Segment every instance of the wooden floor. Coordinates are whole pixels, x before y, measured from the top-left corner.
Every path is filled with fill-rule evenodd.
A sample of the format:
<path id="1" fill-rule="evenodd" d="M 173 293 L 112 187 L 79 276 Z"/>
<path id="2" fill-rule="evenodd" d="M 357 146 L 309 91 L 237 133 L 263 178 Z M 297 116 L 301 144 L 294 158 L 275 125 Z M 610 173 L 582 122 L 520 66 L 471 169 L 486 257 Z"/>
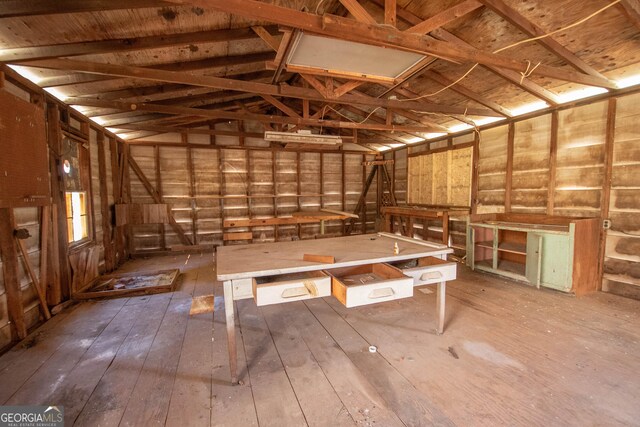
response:
<path id="1" fill-rule="evenodd" d="M 526 425 L 640 425 L 640 302 L 602 293 L 578 299 L 551 291 L 536 289 L 459 268 L 460 279 L 448 285 L 447 324 L 444 336 L 434 335 L 435 294 L 417 291 L 412 299 L 347 310 L 332 298 L 258 308 L 250 300 L 238 301 L 240 386 L 230 386 L 221 285 L 215 284 L 211 253 L 134 260 L 123 267 L 127 271 L 180 267 L 185 274 L 177 293 L 78 304 L 58 315 L 0 359 L 0 404 L 31 404 L 64 405 L 67 425 L 100 426 L 133 425 L 214 426 L 325 426 Z M 214 292 L 216 313 L 188 317 L 191 297 Z M 378 347 L 378 353 L 368 352 L 370 344 Z"/>

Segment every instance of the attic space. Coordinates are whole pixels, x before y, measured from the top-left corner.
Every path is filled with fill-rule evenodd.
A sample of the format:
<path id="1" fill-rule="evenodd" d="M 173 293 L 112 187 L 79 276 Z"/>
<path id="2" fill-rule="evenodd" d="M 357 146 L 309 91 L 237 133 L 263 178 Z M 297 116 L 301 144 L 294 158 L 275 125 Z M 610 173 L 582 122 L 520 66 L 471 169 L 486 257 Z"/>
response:
<path id="1" fill-rule="evenodd" d="M 633 426 L 640 418 L 640 0 L 0 0 L 0 424 L 40 418 L 56 426 L 534 426 Z"/>

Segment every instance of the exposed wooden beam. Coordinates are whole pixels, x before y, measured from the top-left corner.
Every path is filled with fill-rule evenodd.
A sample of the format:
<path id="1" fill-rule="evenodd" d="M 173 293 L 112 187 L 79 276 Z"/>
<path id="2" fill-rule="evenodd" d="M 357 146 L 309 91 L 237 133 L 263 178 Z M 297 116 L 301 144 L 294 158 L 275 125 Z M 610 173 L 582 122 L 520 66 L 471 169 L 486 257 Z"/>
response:
<path id="1" fill-rule="evenodd" d="M 60 14 L 69 13 L 94 12 L 108 10 L 123 9 L 144 8 L 151 7 L 158 8 L 172 6 L 176 5 L 171 1 L 157 0 L 85 0 L 81 1 L 73 0 L 57 0 L 53 2 L 49 0 L 4 0 L 0 2 L 0 18 L 5 18 L 23 16 Z"/>
<path id="2" fill-rule="evenodd" d="M 505 68 L 524 73 L 532 68 L 526 61 L 515 60 L 507 57 L 433 39 L 429 37 L 408 33 L 400 33 L 395 29 L 331 15 L 320 16 L 310 13 L 302 12 L 254 0 L 174 0 L 178 3 L 193 4 L 254 19 L 263 20 L 327 36 L 374 45 L 395 48 L 435 56 L 456 62 L 461 61 L 468 61 Z M 534 69 L 532 73 L 566 81 L 608 88 L 616 88 L 615 84 L 607 79 L 541 64 Z"/>
<path id="3" fill-rule="evenodd" d="M 636 28 L 640 29 L 640 0 L 622 0 L 618 5 L 619 10 L 625 15 L 628 20 L 636 26 Z"/>
<path id="4" fill-rule="evenodd" d="M 502 69 L 497 67 L 484 66 L 489 70 L 495 74 L 516 85 L 522 89 L 543 100 L 552 106 L 558 105 L 559 101 L 557 95 L 532 81 L 529 79 L 522 79 L 521 74 L 511 70 Z M 440 40 L 472 48 L 473 46 L 442 28 L 431 31 L 430 35 Z M 399 17 L 404 21 L 411 25 L 416 25 L 424 20 L 405 9 L 399 8 L 397 12 Z M 369 0 L 380 7 L 384 7 L 383 0 Z"/>
<path id="5" fill-rule="evenodd" d="M 423 34 L 427 34 L 433 30 L 441 27 L 452 21 L 461 17 L 483 6 L 481 3 L 475 0 L 466 0 L 431 17 L 403 31 L 410 33 Z"/>
<path id="6" fill-rule="evenodd" d="M 52 58 L 57 57 L 68 57 L 80 55 L 108 53 L 185 45 L 195 45 L 202 43 L 226 42 L 256 38 L 258 34 L 251 28 L 240 28 L 236 29 L 226 29 L 154 36 L 90 41 L 51 45 L 4 49 L 0 50 L 0 61 L 16 63 L 23 60 Z M 272 33 L 277 35 L 277 29 L 274 25 L 267 28 L 260 27 L 265 36 L 273 37 Z"/>
<path id="7" fill-rule="evenodd" d="M 269 46 L 275 51 L 277 51 L 279 47 L 280 43 L 265 27 L 261 26 L 254 26 L 250 28 L 254 31 L 254 33 L 257 35 Z"/>
<path id="8" fill-rule="evenodd" d="M 486 6 L 529 36 L 536 37 L 544 35 L 548 33 L 536 24 L 526 18 L 517 11 L 509 6 L 501 0 L 479 0 Z M 600 79 L 609 80 L 604 76 L 551 37 L 545 37 L 536 41 L 577 70 Z M 613 86 L 605 86 L 611 88 L 616 88 L 615 83 L 610 81 Z"/>
<path id="9" fill-rule="evenodd" d="M 351 80 L 335 88 L 333 92 L 333 97 L 338 98 L 347 93 L 350 92 L 365 83 L 365 82 L 361 81 Z"/>
<path id="10" fill-rule="evenodd" d="M 339 0 L 342 5 L 351 13 L 357 21 L 369 24 L 377 24 L 374 18 L 359 4 L 357 0 Z"/>
<path id="11" fill-rule="evenodd" d="M 434 70 L 428 70 L 422 75 L 446 87 L 450 85 L 449 89 L 454 91 L 507 117 L 512 117 L 512 113 L 507 109 L 483 96 L 476 93 L 459 83 L 452 85 L 454 81 L 449 79 L 443 75 Z"/>
<path id="12" fill-rule="evenodd" d="M 294 110 L 290 107 L 281 102 L 272 96 L 268 95 L 262 95 L 262 98 L 286 114 L 291 117 L 296 117 L 300 118 L 301 116 Z"/>
<path id="13" fill-rule="evenodd" d="M 320 95 L 314 89 L 284 85 L 274 85 L 223 78 L 219 77 L 195 75 L 186 73 L 120 65 L 89 62 L 64 59 L 51 59 L 29 62 L 30 66 L 45 68 L 69 70 L 157 81 L 223 89 L 276 96 L 281 96 L 325 102 L 326 98 Z M 400 102 L 393 100 L 381 99 L 365 96 L 347 94 L 335 101 L 342 104 L 363 105 L 377 107 L 400 109 L 416 109 L 427 111 L 456 114 L 463 114 L 466 109 L 434 104 L 425 105 L 419 102 Z M 493 111 L 486 109 L 467 109 L 468 114 L 483 116 L 496 116 Z"/>
<path id="14" fill-rule="evenodd" d="M 395 27 L 397 23 L 397 19 L 396 12 L 397 4 L 396 0 L 385 0 L 384 20 L 386 25 L 390 25 Z"/>
<path id="15" fill-rule="evenodd" d="M 288 124 L 308 126 L 319 126 L 336 128 L 363 129 L 386 131 L 409 132 L 428 132 L 431 130 L 423 126 L 405 126 L 399 125 L 389 126 L 370 123 L 358 123 L 330 120 L 322 120 L 301 118 L 282 116 L 264 115 L 246 112 L 235 112 L 219 110 L 209 110 L 175 106 L 170 106 L 140 103 L 136 104 L 85 98 L 69 98 L 66 102 L 70 105 L 80 105 L 136 111 L 144 111 L 191 116 L 197 116 L 211 118 L 220 118 L 232 120 L 252 120 L 267 123 Z"/>

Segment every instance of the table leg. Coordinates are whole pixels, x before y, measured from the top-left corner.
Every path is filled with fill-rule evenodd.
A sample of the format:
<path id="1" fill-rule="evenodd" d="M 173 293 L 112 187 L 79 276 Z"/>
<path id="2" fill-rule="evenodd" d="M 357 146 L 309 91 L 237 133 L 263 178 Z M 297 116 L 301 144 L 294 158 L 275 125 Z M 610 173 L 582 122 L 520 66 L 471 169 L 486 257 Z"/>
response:
<path id="1" fill-rule="evenodd" d="M 445 309 L 446 287 L 446 282 L 440 282 L 437 286 L 437 295 L 436 297 L 437 301 L 437 305 L 436 309 L 438 326 L 437 324 L 437 333 L 438 335 L 442 334 L 444 329 Z"/>
<path id="2" fill-rule="evenodd" d="M 224 289 L 224 298 L 225 308 L 226 324 L 228 344 L 229 360 L 231 379 L 232 384 L 238 384 L 237 371 L 237 351 L 236 347 L 235 322 L 233 292 L 232 281 L 224 281 L 223 285 Z"/>
<path id="3" fill-rule="evenodd" d="M 323 235 L 325 234 L 325 222 L 326 221 L 322 220 L 320 222 L 320 234 Z"/>

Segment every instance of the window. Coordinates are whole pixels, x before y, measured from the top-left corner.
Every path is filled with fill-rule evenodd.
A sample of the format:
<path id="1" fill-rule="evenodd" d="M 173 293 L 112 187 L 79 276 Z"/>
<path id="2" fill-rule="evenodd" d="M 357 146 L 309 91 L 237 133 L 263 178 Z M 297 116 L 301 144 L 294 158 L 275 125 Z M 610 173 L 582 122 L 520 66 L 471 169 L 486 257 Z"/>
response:
<path id="1" fill-rule="evenodd" d="M 67 221 L 68 233 L 68 240 L 70 243 L 80 241 L 88 237 L 88 224 L 86 196 L 86 192 L 65 192 L 66 202 Z"/>
<path id="2" fill-rule="evenodd" d="M 64 183 L 67 226 L 67 236 L 69 244 L 79 244 L 92 237 L 91 220 L 90 170 L 89 161 L 89 154 L 86 145 L 70 138 L 65 137 L 62 142 L 63 152 L 61 168 Z"/>

